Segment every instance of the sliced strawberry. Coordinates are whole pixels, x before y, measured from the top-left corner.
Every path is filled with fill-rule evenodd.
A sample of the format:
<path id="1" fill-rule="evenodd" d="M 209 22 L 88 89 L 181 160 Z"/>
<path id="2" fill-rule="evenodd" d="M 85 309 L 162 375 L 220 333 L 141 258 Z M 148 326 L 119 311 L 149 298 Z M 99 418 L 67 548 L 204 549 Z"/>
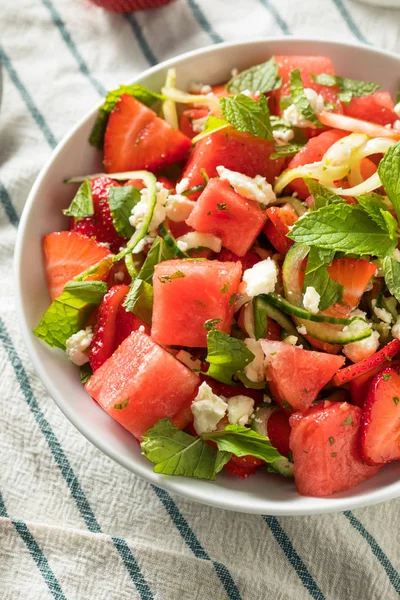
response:
<path id="1" fill-rule="evenodd" d="M 385 369 L 375 377 L 371 385 L 369 393 L 362 412 L 361 427 L 361 449 L 365 462 L 370 465 L 379 465 L 400 459 L 400 376 L 397 370 L 390 367 Z"/>
<path id="2" fill-rule="evenodd" d="M 184 134 L 191 139 L 196 136 L 200 132 L 193 130 L 193 121 L 198 119 L 202 119 L 208 116 L 209 112 L 207 108 L 191 108 L 183 111 L 180 117 L 179 123 L 179 127 L 183 134 Z"/>
<path id="3" fill-rule="evenodd" d="M 131 96 L 123 94 L 109 118 L 105 135 L 104 146 L 104 164 L 107 172 L 120 172 L 143 169 L 152 171 L 156 171 L 186 158 L 191 146 L 191 140 L 178 130 L 172 129 L 168 123 L 159 117 L 151 110 Z"/>
<path id="4" fill-rule="evenodd" d="M 342 385 L 363 374 L 369 372 L 377 366 L 394 357 L 400 352 L 400 340 L 394 339 L 383 348 L 371 356 L 363 360 L 341 369 L 337 373 L 333 378 L 333 384 L 337 386 Z"/>
<path id="5" fill-rule="evenodd" d="M 359 444 L 359 429 L 361 417 L 361 409 L 345 402 L 341 403 L 325 401 L 303 413 L 294 413 L 290 419 L 291 430 L 290 441 L 290 448 L 293 454 L 295 483 L 298 491 L 301 495 L 322 497 L 354 487 L 375 474 L 379 471 L 379 467 L 371 467 L 362 462 Z"/>
<path id="6" fill-rule="evenodd" d="M 288 414 L 282 410 L 275 410 L 270 416 L 267 423 L 267 428 L 268 436 L 272 445 L 276 448 L 281 455 L 288 457 L 290 448 L 289 447 L 289 441 L 291 428 L 290 427 Z"/>
<path id="7" fill-rule="evenodd" d="M 71 229 L 89 237 L 93 237 L 99 242 L 109 244 L 110 248 L 113 253 L 118 253 L 121 246 L 125 245 L 126 239 L 118 235 L 114 227 L 108 201 L 109 188 L 113 186 L 119 186 L 118 182 L 106 177 L 99 177 L 91 181 L 92 192 L 94 208 L 94 216 L 86 217 L 77 222 L 73 218 L 71 221 Z"/>
<path id="8" fill-rule="evenodd" d="M 94 330 L 94 336 L 89 351 L 89 359 L 91 367 L 95 371 L 109 358 L 122 342 L 132 331 L 136 331 L 141 325 L 145 326 L 146 333 L 150 333 L 150 328 L 134 315 L 126 311 L 122 304 L 129 290 L 128 285 L 118 285 L 111 288 L 104 297 L 98 311 L 98 320 Z"/>
<path id="9" fill-rule="evenodd" d="M 94 265 L 110 254 L 109 250 L 102 246 L 92 239 L 75 232 L 62 231 L 64 232 L 54 232 L 44 237 L 43 246 L 46 275 L 50 296 L 52 300 L 61 294 L 66 283 L 93 265 Z M 87 279 L 101 279 L 111 266 L 108 264 L 105 268 Z"/>
<path id="10" fill-rule="evenodd" d="M 231 458 L 225 466 L 225 469 L 231 474 L 242 479 L 246 479 L 251 475 L 255 474 L 257 470 L 265 461 L 253 456 L 246 456 L 240 457 L 232 456 Z"/>
<path id="11" fill-rule="evenodd" d="M 376 375 L 388 367 L 396 368 L 400 366 L 400 361 L 396 360 L 386 360 L 386 361 L 367 372 L 355 378 L 350 381 L 350 391 L 352 403 L 360 407 L 363 407 L 368 395 L 373 380 Z"/>
<path id="12" fill-rule="evenodd" d="M 269 218 L 264 227 L 263 231 L 271 243 L 279 254 L 285 255 L 294 243 L 294 242 L 286 236 L 290 232 L 289 227 L 293 225 L 298 219 L 298 215 L 288 203 L 280 207 L 269 207 L 266 212 Z"/>
<path id="13" fill-rule="evenodd" d="M 331 266 L 327 269 L 331 278 L 344 286 L 344 295 L 341 302 L 352 309 L 358 306 L 360 300 L 372 278 L 376 274 L 377 265 L 366 260 L 353 258 L 340 258 L 334 260 Z"/>

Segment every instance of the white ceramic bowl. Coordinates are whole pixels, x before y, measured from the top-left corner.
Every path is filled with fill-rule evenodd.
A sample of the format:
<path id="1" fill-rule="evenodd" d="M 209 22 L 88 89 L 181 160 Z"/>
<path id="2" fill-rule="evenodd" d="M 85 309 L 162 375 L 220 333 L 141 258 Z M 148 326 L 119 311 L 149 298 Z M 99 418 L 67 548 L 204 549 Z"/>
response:
<path id="1" fill-rule="evenodd" d="M 165 476 L 154 473 L 151 464 L 140 453 L 140 449 L 133 437 L 102 410 L 86 393 L 80 383 L 78 369 L 68 361 L 63 353 L 50 348 L 38 340 L 32 332 L 49 303 L 45 279 L 41 246 L 43 235 L 67 228 L 67 220 L 60 211 L 69 204 L 74 189 L 62 182 L 67 177 L 102 171 L 101 156 L 87 142 L 96 114 L 94 108 L 57 147 L 35 182 L 26 204 L 19 229 L 15 259 L 17 282 L 17 306 L 25 343 L 38 374 L 59 407 L 80 432 L 108 456 L 134 473 L 158 486 L 196 501 L 221 508 L 244 512 L 278 515 L 301 515 L 346 510 L 376 503 L 400 496 L 399 468 L 394 465 L 385 468 L 378 475 L 354 489 L 328 498 L 303 497 L 297 494 L 294 483 L 283 478 L 261 472 L 245 481 L 221 473 L 215 482 Z M 345 76 L 378 82 L 394 95 L 398 81 L 396 75 L 400 70 L 400 57 L 370 48 L 335 42 L 285 38 L 236 43 L 227 43 L 195 51 L 168 61 L 148 70 L 134 80 L 156 91 L 163 85 L 167 68 L 177 67 L 178 87 L 185 89 L 191 79 L 197 79 L 213 84 L 229 79 L 232 67 L 242 69 L 264 61 L 274 54 L 327 55 L 331 57 L 338 73 Z"/>

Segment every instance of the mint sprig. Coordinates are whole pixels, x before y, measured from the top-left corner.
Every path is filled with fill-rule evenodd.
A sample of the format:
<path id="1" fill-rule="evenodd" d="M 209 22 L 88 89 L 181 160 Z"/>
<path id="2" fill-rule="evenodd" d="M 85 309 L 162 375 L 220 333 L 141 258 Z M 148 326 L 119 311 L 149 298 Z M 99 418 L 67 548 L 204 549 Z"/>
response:
<path id="1" fill-rule="evenodd" d="M 252 67 L 240 73 L 229 81 L 226 87 L 227 87 L 228 92 L 235 94 L 248 90 L 253 93 L 260 91 L 261 94 L 280 88 L 283 80 L 279 76 L 278 65 L 273 57 L 266 62 Z"/>
<path id="2" fill-rule="evenodd" d="M 383 269 L 385 282 L 388 289 L 391 295 L 393 295 L 400 303 L 400 263 L 392 257 L 385 257 L 383 261 Z"/>
<path id="3" fill-rule="evenodd" d="M 304 117 L 308 121 L 318 128 L 322 127 L 305 93 L 300 71 L 298 68 L 290 72 L 290 92 L 293 103 L 297 109 Z"/>
<path id="4" fill-rule="evenodd" d="M 118 234 L 126 238 L 130 238 L 133 234 L 135 230 L 129 221 L 134 206 L 139 202 L 141 197 L 139 189 L 133 186 L 123 186 L 119 187 L 115 186 L 110 186 L 108 193 L 108 201 L 114 227 Z"/>
<path id="5" fill-rule="evenodd" d="M 400 142 L 399 142 L 389 148 L 384 156 L 381 160 L 378 167 L 378 173 L 382 184 L 385 190 L 387 195 L 393 206 L 397 216 L 400 220 Z"/>
<path id="6" fill-rule="evenodd" d="M 334 256 L 334 252 L 330 250 L 326 251 L 315 246 L 310 249 L 307 263 L 303 287 L 303 293 L 309 285 L 314 288 L 320 296 L 319 310 L 323 311 L 333 304 L 341 300 L 344 294 L 344 286 L 330 278 L 327 268 L 332 262 Z"/>
<path id="7" fill-rule="evenodd" d="M 372 94 L 380 88 L 380 85 L 376 83 L 350 79 L 343 77 L 327 74 L 311 74 L 312 79 L 318 84 L 331 87 L 337 85 L 340 91 L 338 98 L 347 104 L 351 101 L 352 97 L 360 97 Z"/>
<path id="8" fill-rule="evenodd" d="M 74 217 L 76 222 L 86 217 L 92 216 L 94 213 L 94 208 L 91 185 L 89 180 L 85 180 L 80 186 L 69 207 L 62 211 L 64 215 Z"/>
<path id="9" fill-rule="evenodd" d="M 305 176 L 304 181 L 308 188 L 310 194 L 314 196 L 314 202 L 310 210 L 312 211 L 317 210 L 322 207 L 330 204 L 341 203 L 345 202 L 344 198 L 343 198 L 327 188 L 317 181 Z"/>
<path id="10" fill-rule="evenodd" d="M 254 358 L 253 353 L 249 351 L 244 342 L 236 338 L 231 337 L 225 333 L 216 329 L 212 329 L 207 336 L 207 355 L 206 360 L 209 364 L 209 368 L 206 374 L 220 382 L 235 385 L 232 379 L 236 372 L 241 372 Z"/>
<path id="11" fill-rule="evenodd" d="M 358 202 L 370 217 L 380 228 L 388 233 L 392 240 L 396 240 L 398 236 L 398 223 L 389 210 L 383 199 L 379 194 L 372 193 L 368 195 L 356 197 Z"/>
<path id="12" fill-rule="evenodd" d="M 128 312 L 130 312 L 134 314 L 147 324 L 151 326 L 152 320 L 152 314 L 154 295 L 153 288 L 151 284 L 138 278 L 132 282 L 132 284 L 124 302 L 124 306 Z"/>
<path id="13" fill-rule="evenodd" d="M 224 97 L 220 99 L 220 103 L 223 116 L 237 131 L 250 133 L 254 136 L 273 141 L 272 129 L 267 101 L 264 95 L 260 97 L 258 102 L 243 94 L 239 94 L 233 97 Z"/>
<path id="14" fill-rule="evenodd" d="M 138 274 L 138 278 L 146 282 L 151 284 L 154 272 L 155 265 L 165 261 L 175 258 L 174 250 L 166 243 L 164 239 L 158 236 L 156 237 Z"/>

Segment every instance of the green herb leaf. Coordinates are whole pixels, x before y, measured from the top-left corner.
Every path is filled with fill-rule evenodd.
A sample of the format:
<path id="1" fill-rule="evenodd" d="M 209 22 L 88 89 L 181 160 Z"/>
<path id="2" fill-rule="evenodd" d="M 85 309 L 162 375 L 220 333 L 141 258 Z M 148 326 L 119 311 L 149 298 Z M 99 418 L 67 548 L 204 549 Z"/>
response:
<path id="1" fill-rule="evenodd" d="M 335 439 L 333 437 L 329 437 L 329 441 L 330 445 L 333 445 L 335 443 Z"/>
<path id="2" fill-rule="evenodd" d="M 344 421 L 339 425 L 343 426 L 354 425 L 354 424 L 351 413 L 350 415 L 349 413 L 348 415 Z"/>
<path id="3" fill-rule="evenodd" d="M 293 136 L 289 143 L 296 144 L 300 146 L 304 146 L 307 143 L 308 139 L 303 129 L 301 128 L 295 127 L 290 123 L 281 117 L 270 115 L 270 120 L 273 131 L 277 136 L 281 135 L 285 135 L 289 131 L 293 132 Z M 289 96 L 289 106 L 291 99 Z"/>
<path id="4" fill-rule="evenodd" d="M 159 281 L 162 283 L 170 282 L 176 279 L 184 278 L 185 276 L 185 274 L 180 270 L 178 270 L 171 275 L 167 275 L 159 277 Z"/>
<path id="5" fill-rule="evenodd" d="M 385 189 L 387 195 L 393 206 L 398 218 L 400 218 L 400 141 L 398 143 L 390 147 L 380 162 L 378 168 L 378 173 L 382 184 Z"/>
<path id="6" fill-rule="evenodd" d="M 214 319 L 210 319 L 206 320 L 204 324 L 204 328 L 206 331 L 210 331 L 216 328 L 217 325 L 222 322 L 222 319 L 221 318 L 218 318 Z"/>
<path id="7" fill-rule="evenodd" d="M 129 398 L 120 403 L 116 404 L 112 407 L 116 410 L 121 410 L 127 407 L 129 402 Z"/>
<path id="8" fill-rule="evenodd" d="M 135 230 L 129 221 L 134 206 L 139 202 L 141 197 L 139 189 L 133 186 L 123 186 L 119 187 L 115 186 L 110 186 L 108 193 L 108 201 L 112 217 L 115 230 L 123 237 L 130 238 L 133 234 Z"/>
<path id="9" fill-rule="evenodd" d="M 257 296 L 253 298 L 254 327 L 254 334 L 256 340 L 265 339 L 267 330 L 268 314 L 267 316 L 268 305 Z"/>
<path id="10" fill-rule="evenodd" d="M 43 316 L 39 324 L 34 331 L 34 334 L 51 346 L 55 346 L 65 350 L 65 346 L 67 339 L 84 327 L 90 314 L 100 303 L 107 290 L 106 283 L 98 281 L 70 281 L 65 286 L 61 295 L 54 300 Z"/>
<path id="11" fill-rule="evenodd" d="M 226 120 L 218 117 L 213 116 L 209 116 L 206 122 L 202 132 L 201 132 L 196 136 L 192 139 L 192 143 L 197 143 L 198 141 L 211 134 L 224 129 L 230 127 L 230 123 Z"/>
<path id="12" fill-rule="evenodd" d="M 155 464 L 154 471 L 162 474 L 191 477 L 209 480 L 215 480 L 217 474 L 231 457 L 230 452 L 221 452 L 214 447 L 207 444 L 200 438 L 192 436 L 175 427 L 168 418 L 157 422 L 151 429 L 146 432 L 141 445 L 143 455 Z"/>
<path id="13" fill-rule="evenodd" d="M 285 458 L 271 444 L 270 439 L 249 428 L 237 425 L 227 425 L 224 430 L 205 433 L 201 436 L 203 440 L 210 440 L 216 443 L 219 450 L 231 453 L 239 457 L 250 455 L 261 459 L 273 467 L 275 462 Z"/>
<path id="14" fill-rule="evenodd" d="M 326 86 L 333 86 L 338 85 L 341 93 L 338 94 L 338 98 L 347 104 L 349 103 L 352 97 L 360 97 L 372 94 L 380 88 L 380 85 L 375 83 L 341 77 L 328 74 L 313 75 L 312 73 L 311 77 L 318 84 Z"/>
<path id="15" fill-rule="evenodd" d="M 239 94 L 233 97 L 224 97 L 220 99 L 220 103 L 223 115 L 228 122 L 238 131 L 251 133 L 253 136 L 269 140 L 273 140 L 272 130 L 267 100 L 265 96 L 261 96 L 258 102 L 243 94 Z"/>
<path id="16" fill-rule="evenodd" d="M 292 143 L 287 144 L 275 145 L 275 152 L 270 155 L 270 159 L 273 160 L 279 158 L 285 157 L 292 156 L 298 153 L 303 147 L 303 145 Z"/>
<path id="17" fill-rule="evenodd" d="M 234 385 L 232 378 L 237 371 L 243 371 L 245 366 L 249 364 L 254 358 L 253 353 L 249 351 L 243 341 L 232 337 L 221 331 L 214 329 L 207 334 L 207 355 L 206 360 L 209 364 L 209 368 L 206 374 L 223 383 Z"/>
<path id="18" fill-rule="evenodd" d="M 304 117 L 304 118 L 312 123 L 317 127 L 322 127 L 320 122 L 304 92 L 304 88 L 301 77 L 300 70 L 296 69 L 290 72 L 290 91 L 293 103 L 297 109 Z"/>
<path id="19" fill-rule="evenodd" d="M 87 180 L 82 183 L 77 192 L 68 209 L 65 209 L 62 211 L 64 215 L 74 217 L 76 222 L 86 217 L 92 216 L 94 213 L 94 209 L 91 185 L 89 180 Z"/>
<path id="20" fill-rule="evenodd" d="M 80 380 L 82 384 L 83 385 L 87 383 L 91 377 L 93 373 L 92 367 L 91 366 L 89 362 L 86 363 L 80 367 Z"/>
<path id="21" fill-rule="evenodd" d="M 391 374 L 387 373 L 385 373 L 382 375 L 382 379 L 385 381 L 390 381 L 391 379 Z"/>
<path id="22" fill-rule="evenodd" d="M 398 406 L 400 401 L 399 398 L 400 397 L 393 397 L 393 400 L 396 406 Z"/>
<path id="23" fill-rule="evenodd" d="M 134 314 L 147 324 L 151 326 L 152 320 L 152 314 L 154 294 L 152 285 L 138 278 L 133 281 L 123 304 L 127 311 Z"/>
<path id="24" fill-rule="evenodd" d="M 281 87 L 282 81 L 279 77 L 278 66 L 273 56 L 272 58 L 266 62 L 252 67 L 240 73 L 229 81 L 227 85 L 227 91 L 233 94 L 248 90 L 253 93 L 260 91 L 261 94 L 277 89 Z"/>
<path id="25" fill-rule="evenodd" d="M 380 228 L 389 233 L 391 239 L 396 240 L 398 236 L 397 234 L 398 224 L 396 220 L 389 211 L 387 206 L 380 195 L 373 193 L 369 195 L 365 195 L 357 197 L 358 202 L 369 216 Z"/>
<path id="26" fill-rule="evenodd" d="M 309 253 L 303 287 L 304 292 L 308 286 L 313 286 L 320 296 L 319 310 L 323 311 L 336 302 L 340 301 L 344 294 L 344 286 L 330 278 L 327 267 L 331 264 L 334 254 L 330 249 L 326 255 L 323 250 L 316 247 L 312 247 Z"/>
<path id="27" fill-rule="evenodd" d="M 138 278 L 146 282 L 151 284 L 154 272 L 155 265 L 165 261 L 175 258 L 175 254 L 172 248 L 166 243 L 164 239 L 160 237 L 156 237 L 148 253 L 144 263 L 139 272 Z"/>
<path id="28" fill-rule="evenodd" d="M 340 203 L 322 207 L 316 211 L 310 212 L 303 218 L 295 223 L 288 235 L 289 238 L 297 242 L 302 242 L 310 246 L 316 246 L 337 251 L 361 255 L 368 254 L 380 257 L 392 254 L 396 244 L 390 237 L 388 233 L 384 232 L 363 210 L 360 206 Z"/>
<path id="29" fill-rule="evenodd" d="M 383 261 L 383 269 L 385 282 L 390 294 L 396 298 L 400 303 L 400 263 L 392 257 L 386 256 Z"/>
<path id="30" fill-rule="evenodd" d="M 327 188 L 317 181 L 310 178 L 305 177 L 304 181 L 307 186 L 309 191 L 314 197 L 314 202 L 311 208 L 312 212 L 313 211 L 317 210 L 323 206 L 326 206 L 330 204 L 341 203 L 345 202 L 344 198 L 340 197 L 332 191 Z"/>
<path id="31" fill-rule="evenodd" d="M 109 115 L 116 105 L 122 95 L 127 94 L 135 98 L 142 103 L 149 107 L 153 105 L 158 100 L 165 100 L 164 96 L 153 92 L 142 86 L 137 84 L 132 85 L 121 85 L 118 88 L 107 93 L 104 103 L 99 109 L 99 113 L 89 138 L 90 144 L 100 150 L 103 148 L 104 136 L 108 121 Z"/>

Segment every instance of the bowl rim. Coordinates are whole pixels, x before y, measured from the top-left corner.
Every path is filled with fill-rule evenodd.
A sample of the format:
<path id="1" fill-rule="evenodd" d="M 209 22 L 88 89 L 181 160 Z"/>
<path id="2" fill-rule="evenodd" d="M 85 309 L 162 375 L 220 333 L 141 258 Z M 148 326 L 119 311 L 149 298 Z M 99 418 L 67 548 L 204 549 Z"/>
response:
<path id="1" fill-rule="evenodd" d="M 268 505 L 271 501 L 263 498 L 258 504 L 262 503 L 264 507 L 237 505 L 226 498 L 224 500 L 197 489 L 196 485 L 187 485 L 185 478 L 161 475 L 138 463 L 132 464 L 128 458 L 119 454 L 110 446 L 106 447 L 94 429 L 82 422 L 64 400 L 63 395 L 46 370 L 36 350 L 32 333 L 24 314 L 21 284 L 23 273 L 22 256 L 28 219 L 35 202 L 37 193 L 50 168 L 58 155 L 76 133 L 97 111 L 100 105 L 96 103 L 69 131 L 60 141 L 54 149 L 37 176 L 25 203 L 18 228 L 14 254 L 14 281 L 16 297 L 16 311 L 23 339 L 34 368 L 48 392 L 58 407 L 77 430 L 96 447 L 114 461 L 148 482 L 159 487 L 193 501 L 217 508 L 250 514 L 269 514 L 279 516 L 292 516 L 313 515 L 337 512 L 354 509 L 376 504 L 396 498 L 400 496 L 400 480 L 382 488 L 365 492 L 359 496 L 343 498 L 339 497 L 311 498 L 319 504 L 314 507 L 291 507 L 291 502 L 284 502 L 281 506 L 274 504 L 268 510 Z M 386 56 L 400 62 L 400 56 L 393 52 L 372 47 L 361 42 L 349 42 L 304 36 L 282 36 L 258 37 L 254 39 L 228 42 L 207 46 L 174 56 L 137 74 L 129 83 L 138 83 L 155 73 L 176 65 L 180 61 L 211 54 L 221 49 L 252 46 L 262 43 L 275 42 L 293 42 L 328 45 L 351 49 L 356 48 L 361 49 L 372 56 L 377 54 Z"/>

